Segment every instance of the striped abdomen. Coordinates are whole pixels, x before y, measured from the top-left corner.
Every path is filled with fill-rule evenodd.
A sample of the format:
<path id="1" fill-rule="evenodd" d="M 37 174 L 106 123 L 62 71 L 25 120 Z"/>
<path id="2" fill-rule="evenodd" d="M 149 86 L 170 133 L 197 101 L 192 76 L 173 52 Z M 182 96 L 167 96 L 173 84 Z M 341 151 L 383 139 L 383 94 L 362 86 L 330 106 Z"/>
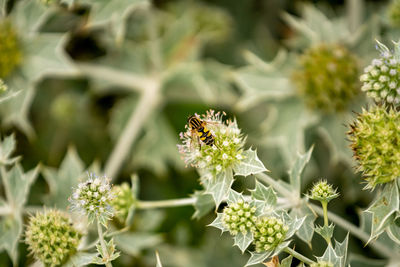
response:
<path id="1" fill-rule="evenodd" d="M 205 127 L 205 122 L 204 122 L 195 116 L 191 116 L 188 120 L 189 125 L 192 130 L 193 131 L 197 132 L 197 134 L 200 140 L 207 145 L 208 145 L 212 146 L 214 143 L 214 138 L 210 131 Z"/>

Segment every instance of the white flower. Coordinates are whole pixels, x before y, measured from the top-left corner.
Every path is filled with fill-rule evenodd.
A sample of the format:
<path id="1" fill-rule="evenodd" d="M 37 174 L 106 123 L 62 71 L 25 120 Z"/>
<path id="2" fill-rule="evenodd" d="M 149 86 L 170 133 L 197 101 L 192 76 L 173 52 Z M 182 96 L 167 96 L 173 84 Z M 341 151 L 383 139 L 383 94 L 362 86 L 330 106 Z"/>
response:
<path id="1" fill-rule="evenodd" d="M 227 159 L 230 157 L 225 153 L 222 155 L 222 159 L 226 160 Z"/>
<path id="2" fill-rule="evenodd" d="M 217 165 L 216 168 L 217 172 L 221 171 L 222 170 L 222 166 L 221 165 Z"/>

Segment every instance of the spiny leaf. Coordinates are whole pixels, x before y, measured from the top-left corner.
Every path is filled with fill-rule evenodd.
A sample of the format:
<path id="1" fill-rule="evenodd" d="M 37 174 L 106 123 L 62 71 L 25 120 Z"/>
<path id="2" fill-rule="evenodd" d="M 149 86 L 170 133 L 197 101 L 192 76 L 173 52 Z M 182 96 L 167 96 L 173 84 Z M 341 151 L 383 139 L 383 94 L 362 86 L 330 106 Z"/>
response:
<path id="1" fill-rule="evenodd" d="M 221 213 L 217 213 L 217 216 L 215 220 L 210 224 L 207 226 L 212 226 L 219 229 L 223 232 L 227 231 L 229 229 L 226 229 L 222 222 L 222 218 L 223 214 Z"/>
<path id="2" fill-rule="evenodd" d="M 12 260 L 15 266 L 17 266 L 18 258 L 18 252 L 17 248 L 18 246 L 18 242 L 22 233 L 22 219 L 20 215 L 14 216 L 7 216 L 2 218 L 0 222 L 0 250 L 5 249 Z"/>
<path id="3" fill-rule="evenodd" d="M 307 205 L 308 204 L 303 204 L 301 205 L 293 208 L 290 214 L 293 217 L 299 217 L 297 218 L 305 217 L 304 223 L 302 225 L 296 233 L 297 236 L 305 242 L 311 247 L 311 241 L 313 236 L 314 230 L 314 222 L 317 216 L 314 213 Z"/>
<path id="4" fill-rule="evenodd" d="M 14 163 L 17 159 L 18 158 L 10 158 L 11 155 L 15 149 L 15 138 L 13 134 L 6 137 L 2 140 L 1 139 L 0 148 L 0 165 L 2 164 L 6 165 Z"/>
<path id="5" fill-rule="evenodd" d="M 231 169 L 226 170 L 226 171 L 218 173 L 215 178 L 211 181 L 207 187 L 206 192 L 212 195 L 213 198 L 217 208 L 221 202 L 226 198 L 233 182 L 233 174 Z"/>
<path id="6" fill-rule="evenodd" d="M 331 245 L 328 245 L 328 246 L 324 253 L 322 257 L 317 257 L 318 261 L 324 261 L 329 262 L 333 264 L 333 266 L 340 266 L 340 262 L 342 261 L 343 256 L 338 256 L 335 251 Z"/>
<path id="7" fill-rule="evenodd" d="M 340 267 L 345 267 L 345 266 L 347 259 L 347 253 L 348 245 L 349 233 L 348 233 L 345 238 L 341 243 L 337 242 L 335 242 L 335 251 L 338 256 L 342 257 L 340 263 Z"/>
<path id="8" fill-rule="evenodd" d="M 195 211 L 192 217 L 193 218 L 199 219 L 206 215 L 207 214 L 215 207 L 215 203 L 211 194 L 206 194 L 202 191 L 196 191 L 193 195 L 193 197 L 197 200 L 194 204 Z"/>
<path id="9" fill-rule="evenodd" d="M 242 155 L 244 158 L 242 161 L 233 168 L 236 176 L 237 175 L 246 176 L 263 172 L 268 171 L 265 167 L 264 165 L 259 159 L 255 150 L 253 150 L 249 149 L 249 150 L 244 151 Z"/>
<path id="10" fill-rule="evenodd" d="M 44 168 L 43 173 L 44 177 L 49 185 L 50 189 L 50 194 L 46 198 L 46 202 L 50 204 L 51 206 L 55 206 L 60 209 L 65 209 L 68 205 L 68 199 L 72 193 L 72 189 L 78 185 L 80 179 L 83 177 L 84 167 L 83 163 L 74 149 L 70 148 L 67 153 L 60 167 L 57 171 L 53 169 L 48 167 Z"/>
<path id="11" fill-rule="evenodd" d="M 289 173 L 290 181 L 290 183 L 294 191 L 298 198 L 300 197 L 301 185 L 301 175 L 306 165 L 309 161 L 313 150 L 313 146 L 304 154 L 299 154 L 294 164 Z"/>
<path id="12" fill-rule="evenodd" d="M 234 245 L 237 246 L 238 246 L 242 253 L 242 255 L 247 248 L 253 241 L 253 234 L 249 231 L 247 231 L 245 235 L 241 232 L 239 232 L 234 238 Z"/>
<path id="13" fill-rule="evenodd" d="M 293 257 L 294 256 L 290 255 L 289 256 L 282 260 L 280 264 L 280 267 L 290 267 L 292 262 Z"/>
<path id="14" fill-rule="evenodd" d="M 333 223 L 328 226 L 327 225 L 321 226 L 319 226 L 315 228 L 315 232 L 316 232 L 321 236 L 329 243 L 331 238 L 332 238 L 334 229 L 334 225 Z"/>
<path id="15" fill-rule="evenodd" d="M 86 266 L 90 264 L 95 256 L 96 256 L 96 253 L 89 253 L 80 251 L 78 252 L 72 256 L 70 258 L 63 266 L 66 267 L 77 267 Z"/>
<path id="16" fill-rule="evenodd" d="M 244 200 L 242 195 L 239 193 L 231 189 L 230 188 L 228 196 L 227 201 L 228 204 L 237 203 L 240 199 Z"/>
<path id="17" fill-rule="evenodd" d="M 262 253 L 250 252 L 251 256 L 245 266 L 249 266 L 261 263 L 269 257 L 272 253 L 273 252 L 264 252 Z"/>

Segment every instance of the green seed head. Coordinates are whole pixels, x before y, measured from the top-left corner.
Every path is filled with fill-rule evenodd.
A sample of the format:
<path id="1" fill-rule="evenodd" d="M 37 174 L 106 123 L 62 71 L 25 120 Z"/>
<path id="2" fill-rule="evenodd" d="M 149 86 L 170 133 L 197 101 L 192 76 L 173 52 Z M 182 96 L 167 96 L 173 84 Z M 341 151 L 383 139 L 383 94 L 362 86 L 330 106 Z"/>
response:
<path id="1" fill-rule="evenodd" d="M 81 235 L 73 226 L 68 217 L 60 211 L 54 210 L 50 210 L 31 216 L 29 223 L 25 232 L 25 241 L 29 249 L 36 259 L 40 260 L 45 266 L 57 266 L 62 264 L 72 255 L 76 252 L 80 241 Z"/>
<path id="2" fill-rule="evenodd" d="M 133 204 L 135 200 L 134 199 L 131 189 L 128 183 L 122 183 L 124 184 L 114 186 L 112 190 L 112 191 L 115 196 L 111 203 L 112 203 L 113 208 L 118 219 L 123 220 L 125 220 L 128 214 L 130 208 Z"/>
<path id="3" fill-rule="evenodd" d="M 343 111 L 356 96 L 358 93 L 358 71 L 357 60 L 348 49 L 340 45 L 330 44 L 322 44 L 309 49 L 301 56 L 299 61 L 300 67 L 293 75 L 294 82 L 297 84 L 298 91 L 304 98 L 307 104 L 310 108 L 320 110 L 329 113 Z"/>
<path id="4" fill-rule="evenodd" d="M 216 113 L 211 110 L 205 115 L 201 116 L 202 121 L 206 122 L 206 127 L 211 133 L 215 142 L 212 146 L 204 144 L 197 136 L 197 132 L 190 129 L 189 126 L 185 133 L 181 133 L 182 145 L 178 145 L 179 150 L 183 157 L 186 163 L 191 165 L 200 169 L 206 170 L 214 174 L 222 172 L 240 162 L 243 158 L 243 150 L 245 139 L 237 125 L 236 121 L 222 121 L 222 117 L 224 113 Z"/>
<path id="5" fill-rule="evenodd" d="M 316 263 L 314 263 L 309 266 L 311 267 L 334 267 L 334 266 L 331 262 L 323 261 L 319 261 Z"/>
<path id="6" fill-rule="evenodd" d="M 354 156 L 358 163 L 357 171 L 362 173 L 368 183 L 366 188 L 370 189 L 374 189 L 376 185 L 390 182 L 396 179 L 400 176 L 400 148 L 399 144 L 400 136 L 400 113 L 390 108 L 389 111 L 384 107 L 375 106 L 369 110 L 365 110 L 359 115 L 354 123 L 350 125 L 351 129 L 348 134 L 354 154 Z"/>
<path id="7" fill-rule="evenodd" d="M 19 42 L 15 31 L 9 21 L 5 20 L 0 20 L 0 78 L 5 78 L 12 73 L 12 72 L 20 63 L 22 59 L 22 54 Z"/>
<path id="8" fill-rule="evenodd" d="M 255 224 L 253 220 L 256 210 L 254 206 L 240 199 L 237 203 L 231 204 L 225 207 L 223 211 L 222 222 L 224 226 L 228 229 L 231 235 L 235 235 L 241 232 L 245 235 L 248 231 L 252 231 L 255 227 Z"/>
<path id="9" fill-rule="evenodd" d="M 255 224 L 255 228 L 253 232 L 254 239 L 253 243 L 257 252 L 270 251 L 274 249 L 281 243 L 284 241 L 288 228 L 280 218 L 272 217 L 259 217 Z"/>
<path id="10" fill-rule="evenodd" d="M 381 58 L 372 60 L 372 63 L 364 69 L 364 74 L 359 78 L 363 83 L 362 87 L 362 91 L 366 92 L 367 96 L 378 102 L 382 101 L 383 102 L 389 105 L 398 104 L 400 101 L 400 61 L 395 58 L 392 54 L 388 52 L 383 52 Z"/>
<path id="11" fill-rule="evenodd" d="M 333 199 L 338 197 L 339 195 L 336 190 L 337 189 L 333 189 L 332 185 L 328 184 L 327 181 L 322 180 L 317 183 L 315 183 L 309 194 L 309 198 L 320 201 L 323 201 L 328 202 Z"/>
<path id="12" fill-rule="evenodd" d="M 388 12 L 388 17 L 390 22 L 392 26 L 396 27 L 400 27 L 400 0 L 392 0 L 391 4 L 389 5 Z"/>

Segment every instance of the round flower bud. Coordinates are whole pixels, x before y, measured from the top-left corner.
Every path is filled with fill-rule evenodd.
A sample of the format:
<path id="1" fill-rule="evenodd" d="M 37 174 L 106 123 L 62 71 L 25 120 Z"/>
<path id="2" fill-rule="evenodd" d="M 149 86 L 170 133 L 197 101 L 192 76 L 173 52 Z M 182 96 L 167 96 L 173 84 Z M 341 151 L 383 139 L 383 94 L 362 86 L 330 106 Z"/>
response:
<path id="1" fill-rule="evenodd" d="M 80 241 L 81 235 L 73 226 L 68 217 L 60 211 L 54 210 L 50 210 L 31 216 L 25 233 L 25 241 L 29 249 L 36 259 L 40 260 L 45 266 L 57 266 L 63 264 L 72 255 L 76 252 Z"/>
<path id="2" fill-rule="evenodd" d="M 373 99 L 378 102 L 382 101 L 385 103 L 391 105 L 400 103 L 400 61 L 395 58 L 390 52 L 386 52 L 382 54 L 381 58 L 372 60 L 371 64 L 364 69 L 364 74 L 359 78 L 363 83 L 362 88 L 361 86 L 362 91 L 366 92 L 367 96 Z"/>
<path id="3" fill-rule="evenodd" d="M 111 203 L 117 217 L 121 220 L 125 220 L 128 214 L 130 208 L 133 204 L 135 200 L 134 199 L 131 189 L 127 182 L 122 184 L 113 186 L 113 187 L 112 191 L 115 196 Z"/>
<path id="4" fill-rule="evenodd" d="M 16 32 L 12 26 L 9 21 L 0 19 L 0 78 L 6 78 L 20 63 L 22 58 L 22 54 Z"/>
<path id="5" fill-rule="evenodd" d="M 284 241 L 288 228 L 280 218 L 272 217 L 259 217 L 255 224 L 255 228 L 253 232 L 254 239 L 253 243 L 257 252 L 271 251 L 277 247 L 281 243 Z"/>
<path id="6" fill-rule="evenodd" d="M 314 263 L 309 266 L 311 267 L 334 267 L 334 266 L 331 262 L 323 261 L 319 261 L 316 263 Z"/>
<path id="7" fill-rule="evenodd" d="M 94 221 L 94 219 L 99 219 L 102 224 L 105 224 L 113 215 L 113 210 L 111 205 L 112 201 L 115 197 L 114 193 L 111 189 L 110 180 L 106 177 L 98 177 L 94 174 L 89 174 L 89 179 L 84 182 L 79 184 L 77 189 L 73 193 L 72 197 L 70 197 L 71 207 L 73 210 L 77 210 L 87 215 L 90 223 Z"/>
<path id="8" fill-rule="evenodd" d="M 315 200 L 328 202 L 333 199 L 338 197 L 339 195 L 336 190 L 337 189 L 333 189 L 332 185 L 328 184 L 327 181 L 322 180 L 317 183 L 316 182 L 310 192 L 309 197 L 310 198 Z"/>
<path id="9" fill-rule="evenodd" d="M 306 103 L 311 109 L 315 109 L 330 113 L 344 110 L 356 96 L 359 90 L 358 77 L 358 67 L 356 58 L 350 51 L 343 46 L 334 44 L 323 44 L 309 48 L 300 58 L 299 61 L 300 68 L 294 73 L 293 78 L 299 92 L 304 98 Z"/>
<path id="10" fill-rule="evenodd" d="M 255 230 L 255 222 L 256 218 L 255 216 L 256 208 L 252 205 L 248 203 L 241 199 L 237 203 L 231 204 L 225 207 L 223 211 L 222 222 L 223 226 L 228 229 L 231 235 L 235 235 L 241 232 L 245 234 L 249 231 Z"/>
<path id="11" fill-rule="evenodd" d="M 205 129 L 211 133 L 213 142 L 212 144 L 207 144 L 198 138 L 199 130 L 186 125 L 187 131 L 180 134 L 182 145 L 178 145 L 179 151 L 188 166 L 189 165 L 206 170 L 214 174 L 224 171 L 228 168 L 232 167 L 240 162 L 244 158 L 243 151 L 245 140 L 235 120 L 234 121 L 228 120 L 223 122 L 222 118 L 225 113 L 215 112 L 213 110 L 206 112 L 206 115 L 198 116 L 196 117 L 205 125 Z"/>
<path id="12" fill-rule="evenodd" d="M 354 123 L 350 125 L 351 129 L 348 134 L 354 154 L 354 156 L 358 163 L 357 171 L 362 173 L 368 183 L 365 188 L 374 189 L 376 185 L 390 182 L 396 179 L 400 176 L 400 148 L 397 144 L 400 139 L 400 114 L 391 108 L 388 112 L 385 107 L 380 107 L 376 106 L 368 110 L 363 110 Z"/>
<path id="13" fill-rule="evenodd" d="M 395 27 L 400 27 L 400 0 L 392 0 L 391 3 L 388 8 L 388 17 L 391 24 Z"/>

